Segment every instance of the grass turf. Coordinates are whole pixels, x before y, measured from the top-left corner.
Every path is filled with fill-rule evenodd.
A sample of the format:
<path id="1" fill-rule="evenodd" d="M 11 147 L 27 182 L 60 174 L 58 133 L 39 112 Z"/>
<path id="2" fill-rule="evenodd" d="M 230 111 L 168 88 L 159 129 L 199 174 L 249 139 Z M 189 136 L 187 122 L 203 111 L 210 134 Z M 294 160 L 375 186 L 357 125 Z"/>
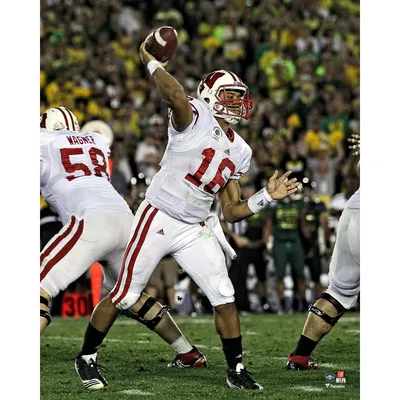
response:
<path id="1" fill-rule="evenodd" d="M 225 380 L 225 362 L 219 338 L 214 328 L 212 316 L 204 316 L 197 318 L 179 316 L 174 318 L 190 342 L 198 346 L 208 358 L 209 368 L 194 370 L 166 368 L 167 363 L 175 357 L 174 351 L 155 334 L 136 322 L 121 316 L 112 328 L 99 351 L 98 362 L 109 369 L 105 376 L 109 384 L 105 390 L 89 392 L 85 390 L 74 369 L 74 357 L 80 349 L 88 320 L 55 318 L 41 337 L 41 400 L 83 399 L 101 399 L 118 400 L 138 398 L 170 400 L 203 399 L 209 398 L 221 400 L 257 398 L 273 400 L 300 399 L 360 399 L 360 358 L 359 313 L 348 313 L 341 319 L 328 336 L 323 339 L 313 353 L 320 366 L 316 371 L 286 371 L 284 366 L 288 353 L 294 349 L 306 318 L 306 314 L 284 315 L 252 315 L 241 317 L 244 365 L 265 389 L 260 392 L 229 389 Z M 327 387 L 326 374 L 330 372 L 337 376 L 337 371 L 344 371 L 346 383 Z"/>

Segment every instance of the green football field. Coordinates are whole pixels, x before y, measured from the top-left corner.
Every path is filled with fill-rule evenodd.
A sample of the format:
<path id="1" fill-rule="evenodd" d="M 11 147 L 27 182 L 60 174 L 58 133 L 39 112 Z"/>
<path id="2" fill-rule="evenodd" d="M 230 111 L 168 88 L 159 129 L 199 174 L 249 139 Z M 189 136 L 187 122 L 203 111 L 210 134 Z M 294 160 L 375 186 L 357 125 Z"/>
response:
<path id="1" fill-rule="evenodd" d="M 204 352 L 209 362 L 209 368 L 194 370 L 166 368 L 167 363 L 174 358 L 174 351 L 155 334 L 135 321 L 120 316 L 100 349 L 98 362 L 108 368 L 107 378 L 109 385 L 105 390 L 90 392 L 85 390 L 74 369 L 74 356 L 79 352 L 88 319 L 54 319 L 41 338 L 41 400 L 81 399 L 170 399 L 239 399 L 258 398 L 274 400 L 297 399 L 360 399 L 360 356 L 359 313 L 347 313 L 338 323 L 329 335 L 324 338 L 313 353 L 319 364 L 319 369 L 311 371 L 288 371 L 284 369 L 286 357 L 296 344 L 307 314 L 283 315 L 252 315 L 241 317 L 245 366 L 264 387 L 262 392 L 230 390 L 225 382 L 225 362 L 219 338 L 214 328 L 212 316 L 203 316 L 196 318 L 181 316 L 175 318 L 187 338 Z M 327 387 L 326 374 L 332 373 L 336 379 L 338 371 L 344 371 L 345 383 L 333 383 Z"/>

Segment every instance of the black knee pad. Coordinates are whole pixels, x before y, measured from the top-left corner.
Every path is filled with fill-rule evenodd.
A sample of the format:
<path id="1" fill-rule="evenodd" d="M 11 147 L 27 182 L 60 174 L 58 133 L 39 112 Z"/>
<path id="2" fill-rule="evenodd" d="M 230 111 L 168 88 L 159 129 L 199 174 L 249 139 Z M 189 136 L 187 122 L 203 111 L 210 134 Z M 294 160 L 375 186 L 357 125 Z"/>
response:
<path id="1" fill-rule="evenodd" d="M 324 291 L 319 298 L 326 300 L 332 304 L 335 308 L 337 310 L 338 314 L 336 317 L 332 317 L 328 315 L 323 311 L 318 308 L 314 305 L 310 305 L 308 309 L 308 310 L 321 318 L 326 322 L 332 326 L 334 326 L 342 316 L 346 310 L 345 309 L 340 303 L 329 294 L 325 292 Z"/>
<path id="2" fill-rule="evenodd" d="M 169 310 L 168 306 L 163 305 L 157 314 L 154 318 L 150 320 L 146 320 L 144 317 L 148 311 L 152 308 L 157 301 L 153 297 L 149 297 L 137 313 L 134 312 L 128 309 L 121 312 L 129 318 L 134 319 L 146 326 L 151 330 L 154 330 L 159 323 L 163 317 Z"/>
<path id="3" fill-rule="evenodd" d="M 50 325 L 51 321 L 51 316 L 50 312 L 46 311 L 47 310 L 40 309 L 40 316 L 46 318 L 47 322 L 47 326 Z M 40 303 L 46 306 L 47 307 L 49 307 L 49 302 L 45 297 L 41 296 L 40 297 Z"/>

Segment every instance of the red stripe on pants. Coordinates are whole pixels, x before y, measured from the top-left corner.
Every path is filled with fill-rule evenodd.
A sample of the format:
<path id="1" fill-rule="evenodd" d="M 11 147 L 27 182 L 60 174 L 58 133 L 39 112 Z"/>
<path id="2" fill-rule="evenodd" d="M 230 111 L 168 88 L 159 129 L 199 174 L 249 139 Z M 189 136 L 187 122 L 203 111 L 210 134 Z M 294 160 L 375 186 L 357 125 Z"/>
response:
<path id="1" fill-rule="evenodd" d="M 136 246 L 132 257 L 129 262 L 127 276 L 122 294 L 118 298 L 114 303 L 115 304 L 120 302 L 124 298 L 128 291 L 131 282 L 134 265 L 135 263 L 141 248 L 144 242 L 148 232 L 151 224 L 155 216 L 159 209 L 154 208 L 146 222 L 137 245 Z"/>
<path id="2" fill-rule="evenodd" d="M 43 261 L 54 249 L 62 240 L 70 234 L 76 221 L 76 217 L 72 216 L 70 224 L 65 232 L 58 236 L 50 246 L 43 251 L 40 257 L 40 265 L 42 265 Z"/>
<path id="3" fill-rule="evenodd" d="M 132 246 L 135 241 L 141 226 L 145 217 L 151 206 L 149 203 L 144 210 L 141 216 L 137 225 L 133 236 L 129 243 L 125 252 L 123 260 L 122 267 L 120 271 L 118 281 L 116 285 L 112 291 L 110 292 L 109 297 L 112 298 L 117 294 L 119 290 L 121 285 L 122 279 L 125 269 L 126 260 L 127 256 L 130 251 Z"/>
<path id="4" fill-rule="evenodd" d="M 46 276 L 53 266 L 57 264 L 61 259 L 65 257 L 68 253 L 74 246 L 79 239 L 82 234 L 84 225 L 84 221 L 82 220 L 80 221 L 79 222 L 78 228 L 77 230 L 73 236 L 59 252 L 48 262 L 43 270 L 40 275 L 40 281 L 42 281 Z"/>

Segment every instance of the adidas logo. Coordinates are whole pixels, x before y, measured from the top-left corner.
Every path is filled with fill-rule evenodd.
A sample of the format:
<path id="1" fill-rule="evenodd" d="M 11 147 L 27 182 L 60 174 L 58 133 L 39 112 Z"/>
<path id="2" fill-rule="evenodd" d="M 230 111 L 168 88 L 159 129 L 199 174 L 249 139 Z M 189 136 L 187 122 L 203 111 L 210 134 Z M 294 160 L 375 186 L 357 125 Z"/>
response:
<path id="1" fill-rule="evenodd" d="M 230 155 L 230 150 L 228 149 L 223 152 L 226 153 L 228 155 Z"/>
<path id="2" fill-rule="evenodd" d="M 263 207 L 264 206 L 264 202 L 265 201 L 261 200 L 257 203 L 258 206 Z"/>
<path id="3" fill-rule="evenodd" d="M 164 235 L 166 234 L 164 233 L 163 229 L 159 229 L 161 230 L 157 231 L 157 234 Z"/>

